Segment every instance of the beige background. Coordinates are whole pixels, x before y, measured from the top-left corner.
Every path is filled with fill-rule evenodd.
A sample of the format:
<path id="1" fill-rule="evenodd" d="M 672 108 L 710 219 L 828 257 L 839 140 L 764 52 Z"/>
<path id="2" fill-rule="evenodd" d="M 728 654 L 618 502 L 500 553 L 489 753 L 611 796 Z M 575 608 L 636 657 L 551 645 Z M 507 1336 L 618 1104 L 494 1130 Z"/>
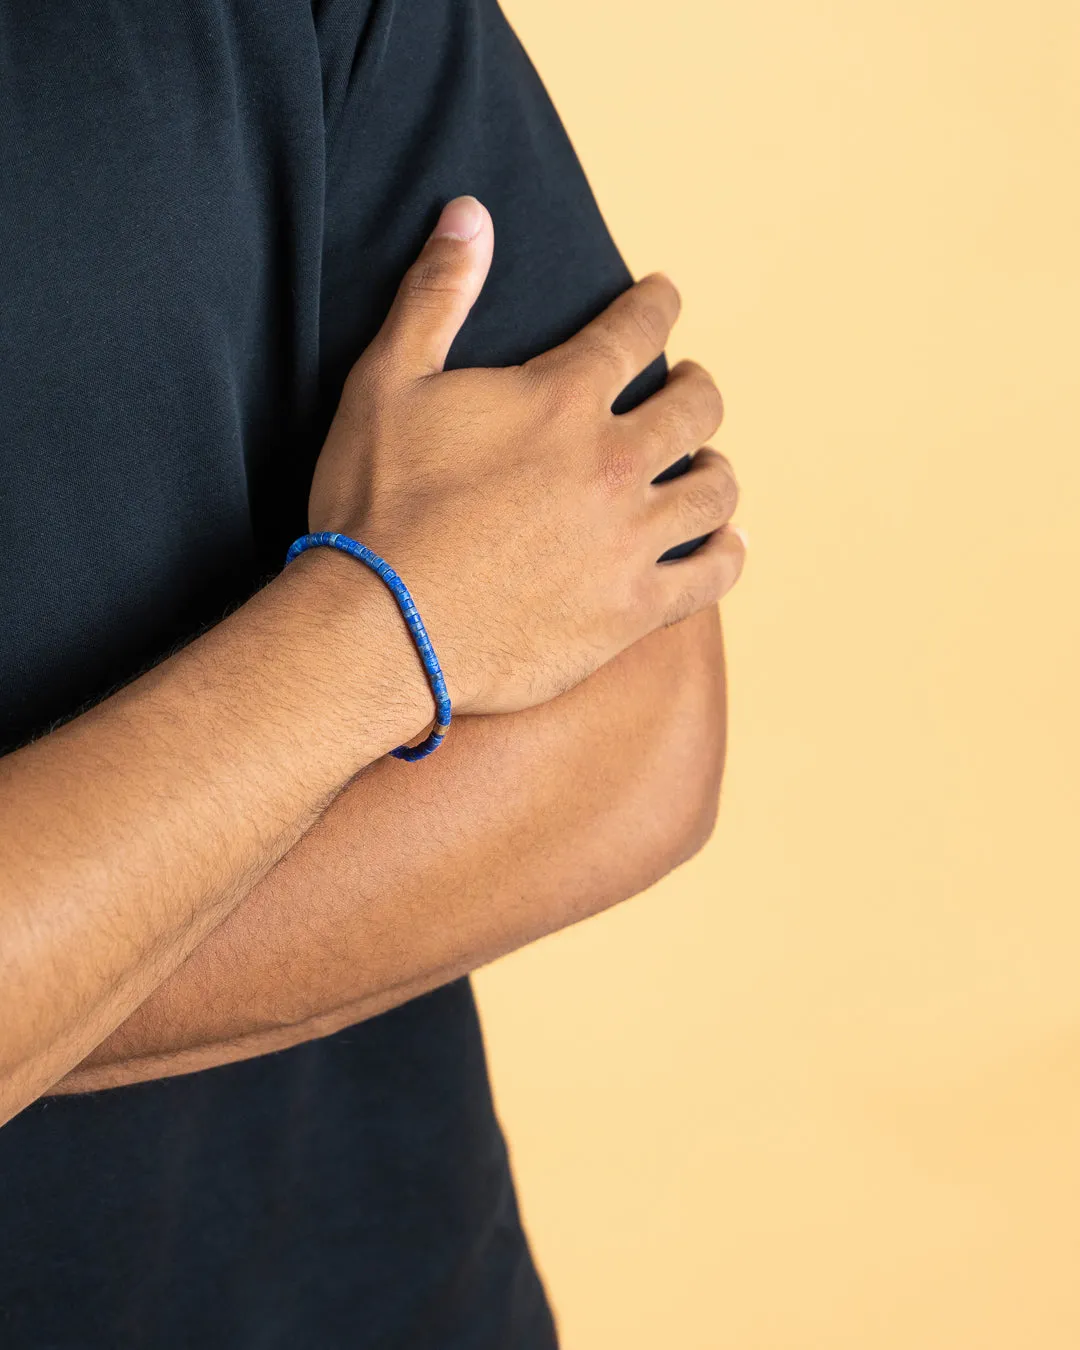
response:
<path id="1" fill-rule="evenodd" d="M 1080 436 L 1076 406 L 1080 288 L 1080 9 L 1075 0 L 696 0 L 508 0 L 507 8 L 561 109 L 615 234 L 637 273 L 663 266 L 682 286 L 686 305 L 671 355 L 695 355 L 717 372 L 729 409 L 721 444 L 740 468 L 752 559 L 725 611 L 732 681 L 732 737 L 721 826 L 707 851 L 648 895 L 496 966 L 478 979 L 500 1106 L 511 1139 L 528 1223 L 562 1321 L 566 1350 L 1024 1350 L 1080 1347 L 1080 877 L 1078 871 Z"/>

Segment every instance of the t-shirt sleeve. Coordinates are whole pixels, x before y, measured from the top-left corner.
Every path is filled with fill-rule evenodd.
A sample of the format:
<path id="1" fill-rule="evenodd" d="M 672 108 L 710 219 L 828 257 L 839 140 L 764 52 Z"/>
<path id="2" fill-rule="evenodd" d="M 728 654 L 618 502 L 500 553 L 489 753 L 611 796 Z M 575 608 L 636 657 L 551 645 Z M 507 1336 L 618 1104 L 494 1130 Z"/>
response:
<path id="1" fill-rule="evenodd" d="M 329 0 L 316 12 L 323 66 L 326 131 L 326 175 L 322 333 L 324 365 L 351 365 L 380 323 L 406 266 L 414 259 L 447 199 L 468 192 L 485 202 L 495 222 L 495 253 L 488 282 L 451 352 L 450 365 L 501 365 L 522 361 L 570 335 L 630 284 L 631 277 L 609 234 L 570 141 L 534 68 L 495 0 Z M 651 390 L 663 381 L 663 363 L 657 362 L 646 382 Z"/>
<path id="2" fill-rule="evenodd" d="M 321 328 L 323 377 L 334 391 L 381 323 L 403 272 L 416 256 L 446 200 L 467 192 L 484 201 L 494 220 L 495 246 L 490 278 L 451 351 L 448 365 L 504 365 L 523 361 L 573 334 L 631 283 L 631 276 L 608 230 L 571 142 L 536 71 L 495 0 L 326 0 L 315 11 L 323 69 L 326 149 L 326 193 Z M 663 384 L 667 365 L 660 357 L 625 390 L 614 407 L 623 412 Z"/>

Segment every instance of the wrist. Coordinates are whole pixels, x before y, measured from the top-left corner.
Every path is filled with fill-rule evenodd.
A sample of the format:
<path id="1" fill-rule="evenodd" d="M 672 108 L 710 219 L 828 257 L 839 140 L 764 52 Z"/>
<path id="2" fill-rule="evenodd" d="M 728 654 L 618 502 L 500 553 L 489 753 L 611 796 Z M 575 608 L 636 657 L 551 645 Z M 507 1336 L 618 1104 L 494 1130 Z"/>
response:
<path id="1" fill-rule="evenodd" d="M 314 678 L 331 686 L 340 731 L 358 750 L 354 772 L 401 744 L 415 739 L 433 722 L 434 703 L 424 668 L 397 604 L 383 581 L 358 561 L 330 548 L 313 548 L 295 558 L 272 584 L 284 592 L 304 631 L 305 655 L 310 654 Z"/>

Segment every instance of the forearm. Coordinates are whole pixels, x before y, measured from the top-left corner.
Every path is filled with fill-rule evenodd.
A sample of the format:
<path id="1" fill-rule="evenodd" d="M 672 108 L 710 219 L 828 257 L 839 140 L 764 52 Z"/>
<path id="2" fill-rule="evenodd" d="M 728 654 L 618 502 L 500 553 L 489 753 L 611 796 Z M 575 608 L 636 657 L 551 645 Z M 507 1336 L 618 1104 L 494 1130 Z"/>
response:
<path id="1" fill-rule="evenodd" d="M 359 767 L 421 728 L 430 706 L 419 667 L 379 581 L 315 560 L 289 571 L 217 627 L 89 712 L 0 762 L 0 1122 L 61 1077 L 148 996 L 291 846 Z M 359 660 L 344 676 L 324 654 L 345 641 L 379 650 L 382 663 Z"/>
<path id="2" fill-rule="evenodd" d="M 542 707 L 509 716 L 461 719 L 437 756 L 412 775 L 390 760 L 371 765 L 339 797 L 297 845 L 165 983 L 56 1090 L 80 1091 L 200 1068 L 290 1045 L 363 1019 L 640 891 L 692 852 L 711 829 L 723 759 L 725 702 L 722 646 L 717 613 L 712 609 L 639 642 L 575 689 Z"/>

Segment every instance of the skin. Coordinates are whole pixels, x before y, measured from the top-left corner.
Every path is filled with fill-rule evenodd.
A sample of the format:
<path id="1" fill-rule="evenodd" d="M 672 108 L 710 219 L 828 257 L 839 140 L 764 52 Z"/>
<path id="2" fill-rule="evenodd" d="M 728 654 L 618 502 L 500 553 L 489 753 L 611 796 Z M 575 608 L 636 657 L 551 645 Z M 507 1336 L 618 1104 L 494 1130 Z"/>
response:
<path id="1" fill-rule="evenodd" d="M 707 839 L 715 819 L 724 758 L 725 710 L 723 654 L 717 612 L 711 609 L 648 636 L 561 697 L 526 713 L 462 719 L 420 776 L 386 758 L 364 771 L 282 861 L 176 971 L 54 1091 L 63 1093 L 97 1089 L 201 1069 L 297 1044 L 363 1020 L 557 929 L 573 924 L 639 892 L 694 853 Z"/>
<path id="2" fill-rule="evenodd" d="M 120 1027 L 261 887 L 278 885 L 280 911 L 296 918 L 309 876 L 361 858 L 378 831 L 351 795 L 388 768 L 379 764 L 390 748 L 425 731 L 432 707 L 422 668 L 391 598 L 379 580 L 348 558 L 321 550 L 305 555 L 222 623 L 91 711 L 0 761 L 0 1122 L 58 1083 Z M 634 413 L 615 419 L 608 410 L 617 391 L 661 350 L 677 311 L 677 296 L 665 278 L 647 278 L 562 348 L 512 370 L 441 372 L 446 353 L 486 277 L 492 246 L 491 218 L 473 199 L 457 199 L 407 276 L 385 326 L 351 373 L 315 474 L 309 513 L 312 530 L 335 529 L 362 538 L 406 577 L 436 646 L 456 710 L 498 728 L 530 708 L 557 718 L 559 697 L 658 629 L 714 604 L 740 574 L 744 544 L 727 525 L 737 495 L 729 467 L 714 451 L 699 451 L 686 477 L 654 487 L 651 477 L 717 429 L 722 409 L 712 381 L 697 366 L 676 367 L 666 387 Z M 516 939 L 487 931 L 405 959 L 394 987 L 411 991 L 437 981 L 436 962 L 471 962 L 485 942 L 501 950 Z M 657 566 L 666 547 L 711 530 L 717 533 L 692 558 Z M 358 1001 L 391 997 L 385 974 L 358 992 Z"/>

